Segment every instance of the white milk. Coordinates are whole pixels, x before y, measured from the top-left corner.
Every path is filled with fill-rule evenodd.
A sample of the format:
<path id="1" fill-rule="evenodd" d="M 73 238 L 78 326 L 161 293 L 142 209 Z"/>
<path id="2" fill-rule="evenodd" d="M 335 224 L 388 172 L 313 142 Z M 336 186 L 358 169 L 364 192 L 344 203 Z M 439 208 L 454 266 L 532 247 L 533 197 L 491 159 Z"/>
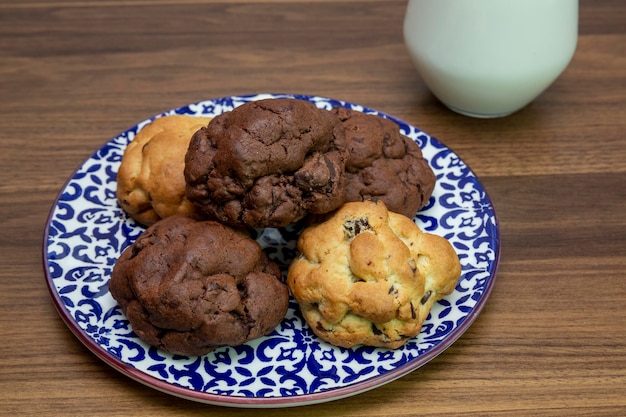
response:
<path id="1" fill-rule="evenodd" d="M 578 0 L 409 0 L 404 23 L 404 34 L 406 45 L 420 75 L 433 94 L 449 107 L 457 112 L 479 117 L 495 117 L 509 114 L 523 107 L 539 95 L 557 78 L 570 62 L 576 47 L 578 31 Z"/>

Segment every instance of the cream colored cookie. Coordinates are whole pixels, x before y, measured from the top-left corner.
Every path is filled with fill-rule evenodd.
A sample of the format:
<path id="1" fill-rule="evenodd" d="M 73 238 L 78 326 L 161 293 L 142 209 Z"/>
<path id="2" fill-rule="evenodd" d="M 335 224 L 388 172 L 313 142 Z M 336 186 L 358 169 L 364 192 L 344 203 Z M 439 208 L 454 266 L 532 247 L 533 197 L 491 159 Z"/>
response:
<path id="1" fill-rule="evenodd" d="M 287 281 L 290 291 L 298 303 L 305 319 L 315 334 L 334 345 L 345 347 L 360 345 L 397 348 L 419 333 L 423 322 L 435 302 L 453 291 L 461 273 L 459 258 L 450 243 L 442 237 L 423 232 L 410 218 L 388 211 L 383 202 L 366 201 L 345 204 L 329 218 L 306 228 L 298 240 L 299 255 L 290 266 Z"/>
<path id="2" fill-rule="evenodd" d="M 184 160 L 191 138 L 196 131 L 210 122 L 210 118 L 185 115 L 172 115 L 158 118 L 142 128 L 125 150 L 117 178 L 117 197 L 122 208 L 136 221 L 148 226 L 163 218 L 176 214 L 194 214 L 195 206 L 185 197 Z"/>

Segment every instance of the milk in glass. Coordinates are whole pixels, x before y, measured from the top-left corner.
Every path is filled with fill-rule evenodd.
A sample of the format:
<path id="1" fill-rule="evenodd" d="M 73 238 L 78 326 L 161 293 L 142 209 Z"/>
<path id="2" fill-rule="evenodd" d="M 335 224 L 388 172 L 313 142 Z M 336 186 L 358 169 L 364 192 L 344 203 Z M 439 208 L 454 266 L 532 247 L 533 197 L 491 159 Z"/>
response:
<path id="1" fill-rule="evenodd" d="M 547 88 L 565 70 L 573 55 L 576 47 L 578 30 L 578 0 L 409 0 L 404 23 L 404 35 L 407 48 L 421 77 L 429 88 L 442 102 L 455 111 L 477 117 L 494 117 L 507 115 L 525 106 Z"/>

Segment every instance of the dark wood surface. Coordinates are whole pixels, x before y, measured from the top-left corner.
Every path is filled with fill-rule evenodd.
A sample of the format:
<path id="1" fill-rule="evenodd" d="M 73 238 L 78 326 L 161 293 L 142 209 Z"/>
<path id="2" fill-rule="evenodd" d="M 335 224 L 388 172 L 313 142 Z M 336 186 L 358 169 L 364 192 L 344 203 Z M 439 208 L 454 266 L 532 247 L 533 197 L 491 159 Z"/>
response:
<path id="1" fill-rule="evenodd" d="M 617 416 L 626 414 L 626 2 L 619 0 L 581 0 L 579 46 L 570 67 L 543 95 L 522 111 L 501 120 L 479 120 L 456 115 L 439 104 L 420 81 L 404 48 L 401 28 L 406 1 L 219 1 L 198 0 L 18 1 L 0 0 L 0 416 L 167 416 L 171 415 L 394 416 L 432 415 L 503 416 Z M 164 110 L 208 98 L 259 92 L 288 92 L 326 96 L 362 104 L 393 115 L 419 127 L 446 143 L 474 169 L 492 198 L 501 225 L 502 255 L 496 284 L 487 305 L 470 329 L 449 349 L 422 368 L 370 392 L 320 405 L 276 410 L 245 410 L 205 405 L 170 396 L 141 385 L 104 364 L 75 338 L 57 314 L 47 289 L 42 268 L 42 236 L 49 209 L 68 176 L 100 145 L 135 123 Z"/>

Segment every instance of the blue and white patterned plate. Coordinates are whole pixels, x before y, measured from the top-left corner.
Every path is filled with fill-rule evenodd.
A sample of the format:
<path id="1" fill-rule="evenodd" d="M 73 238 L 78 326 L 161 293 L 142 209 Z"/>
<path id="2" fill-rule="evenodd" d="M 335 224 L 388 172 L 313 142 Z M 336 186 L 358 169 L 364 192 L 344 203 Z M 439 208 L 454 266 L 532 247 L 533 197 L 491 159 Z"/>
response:
<path id="1" fill-rule="evenodd" d="M 125 148 L 139 130 L 154 118 L 145 120 L 107 142 L 82 164 L 68 180 L 59 194 L 50 212 L 43 243 L 43 258 L 48 287 L 61 317 L 78 339 L 102 360 L 127 376 L 163 392 L 204 403 L 241 407 L 283 407 L 318 403 L 342 398 L 367 391 L 401 377 L 423 365 L 441 353 L 466 331 L 486 302 L 494 283 L 500 248 L 498 223 L 490 199 L 473 172 L 455 153 L 433 137 L 402 121 L 360 105 L 314 96 L 261 94 L 213 99 L 192 104 L 156 115 L 183 114 L 214 116 L 247 102 L 266 98 L 293 97 L 314 102 L 319 108 L 345 107 L 390 118 L 399 124 L 401 131 L 419 144 L 437 177 L 437 183 L 429 204 L 413 219 L 425 231 L 441 235 L 452 243 L 462 262 L 462 275 L 454 292 L 436 304 L 423 325 L 422 332 L 403 347 L 395 350 L 366 347 L 346 349 L 333 346 L 318 339 L 307 326 L 293 301 L 285 318 L 272 334 L 237 347 L 222 348 L 201 357 L 172 355 L 148 346 L 136 336 L 108 289 L 110 275 L 117 258 L 144 230 L 127 216 L 116 201 L 116 174 Z M 285 268 L 295 255 L 296 229 L 258 229 L 256 238 L 272 257 Z"/>

